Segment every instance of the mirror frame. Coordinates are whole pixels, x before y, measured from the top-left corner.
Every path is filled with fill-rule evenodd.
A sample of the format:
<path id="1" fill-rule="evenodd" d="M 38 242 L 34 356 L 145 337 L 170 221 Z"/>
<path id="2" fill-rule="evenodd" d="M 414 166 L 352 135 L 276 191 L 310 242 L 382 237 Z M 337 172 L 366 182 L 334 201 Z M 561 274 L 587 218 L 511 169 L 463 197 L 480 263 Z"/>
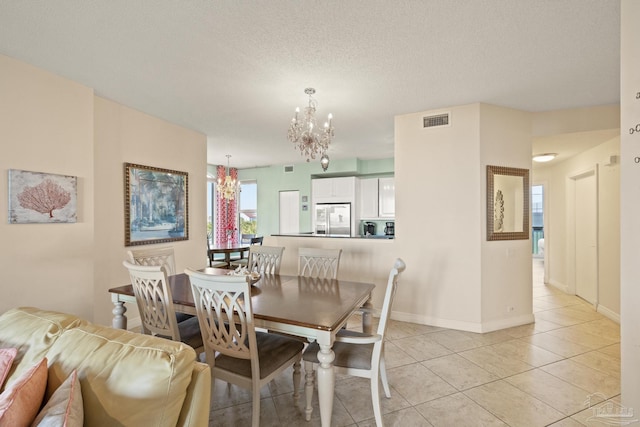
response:
<path id="1" fill-rule="evenodd" d="M 500 240 L 514 240 L 529 239 L 530 234 L 529 225 L 529 207 L 530 203 L 529 178 L 529 170 L 517 168 L 487 165 L 487 204 L 486 208 L 487 234 L 487 240 L 491 241 Z M 494 187 L 495 189 L 494 178 L 495 175 L 517 176 L 523 178 L 523 214 L 522 223 L 523 227 L 521 232 L 498 232 L 494 230 Z"/>

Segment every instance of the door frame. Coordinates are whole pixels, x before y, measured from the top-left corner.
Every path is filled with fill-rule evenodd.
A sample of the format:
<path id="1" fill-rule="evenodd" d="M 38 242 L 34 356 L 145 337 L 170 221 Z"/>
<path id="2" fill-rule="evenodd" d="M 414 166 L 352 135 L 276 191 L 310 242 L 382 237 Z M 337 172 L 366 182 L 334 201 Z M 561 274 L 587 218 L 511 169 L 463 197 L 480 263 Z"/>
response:
<path id="1" fill-rule="evenodd" d="M 549 208 L 548 183 L 545 179 L 544 181 L 537 181 L 530 186 L 543 186 L 543 220 L 544 242 L 543 264 L 544 272 L 544 276 L 543 280 L 545 284 L 549 283 L 550 259 L 549 252 L 551 248 L 550 240 L 551 238 L 549 231 Z M 529 224 L 533 224 L 531 220 Z"/>
<path id="2" fill-rule="evenodd" d="M 591 176 L 594 176 L 595 212 L 595 220 L 596 224 L 595 235 L 596 246 L 595 251 L 596 260 L 595 271 L 595 297 L 593 305 L 596 309 L 599 301 L 599 212 L 598 204 L 599 200 L 598 186 L 599 178 L 598 163 L 586 169 L 572 173 L 567 177 L 566 198 L 567 205 L 566 216 L 567 249 L 566 252 L 567 292 L 573 295 L 577 295 L 576 290 L 576 231 L 575 229 L 576 223 L 575 219 L 576 215 L 575 199 L 576 195 L 576 180 Z"/>

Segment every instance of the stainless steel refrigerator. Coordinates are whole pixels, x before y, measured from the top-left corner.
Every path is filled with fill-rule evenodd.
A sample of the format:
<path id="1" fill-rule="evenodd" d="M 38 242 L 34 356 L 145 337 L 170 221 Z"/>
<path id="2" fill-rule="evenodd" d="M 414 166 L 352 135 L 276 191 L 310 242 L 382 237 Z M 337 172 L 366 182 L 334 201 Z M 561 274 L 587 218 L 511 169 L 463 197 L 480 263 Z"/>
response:
<path id="1" fill-rule="evenodd" d="M 319 235 L 336 236 L 351 236 L 351 203 L 322 203 L 315 205 L 315 233 Z"/>

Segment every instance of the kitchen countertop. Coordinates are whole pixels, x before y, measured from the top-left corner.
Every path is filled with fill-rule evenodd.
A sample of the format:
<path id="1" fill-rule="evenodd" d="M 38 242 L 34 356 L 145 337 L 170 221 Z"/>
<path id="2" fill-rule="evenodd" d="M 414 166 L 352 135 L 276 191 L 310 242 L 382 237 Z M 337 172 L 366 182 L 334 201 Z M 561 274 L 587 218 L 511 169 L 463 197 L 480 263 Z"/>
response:
<path id="1" fill-rule="evenodd" d="M 272 236 L 285 237 L 302 237 L 325 238 L 331 238 L 354 239 L 359 239 L 382 240 L 390 240 L 394 239 L 394 236 L 382 235 L 355 236 L 331 235 L 320 235 L 309 232 L 309 233 L 282 234 L 272 234 Z"/>

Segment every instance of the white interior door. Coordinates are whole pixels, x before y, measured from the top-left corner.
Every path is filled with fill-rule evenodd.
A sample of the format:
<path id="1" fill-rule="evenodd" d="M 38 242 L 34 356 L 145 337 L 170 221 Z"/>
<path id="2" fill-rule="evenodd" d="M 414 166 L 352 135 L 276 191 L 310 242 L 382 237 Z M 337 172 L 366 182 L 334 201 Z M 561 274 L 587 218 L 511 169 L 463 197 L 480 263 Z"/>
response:
<path id="1" fill-rule="evenodd" d="M 299 226 L 300 200 L 299 191 L 280 191 L 279 196 L 279 230 L 280 234 L 299 233 Z"/>
<path id="2" fill-rule="evenodd" d="M 575 278 L 576 294 L 590 303 L 596 305 L 597 301 L 598 272 L 597 267 L 598 263 L 597 242 L 597 182 L 596 173 L 581 175 L 575 179 Z"/>

